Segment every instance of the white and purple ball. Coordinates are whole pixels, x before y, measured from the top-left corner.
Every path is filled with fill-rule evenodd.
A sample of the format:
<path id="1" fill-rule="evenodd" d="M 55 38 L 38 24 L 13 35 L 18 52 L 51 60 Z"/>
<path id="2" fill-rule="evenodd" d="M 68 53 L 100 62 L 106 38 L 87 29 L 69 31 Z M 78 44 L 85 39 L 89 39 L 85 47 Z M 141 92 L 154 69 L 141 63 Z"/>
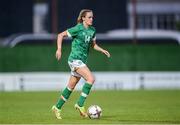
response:
<path id="1" fill-rule="evenodd" d="M 90 119 L 99 119 L 102 115 L 102 109 L 97 105 L 92 105 L 88 108 L 87 113 Z"/>

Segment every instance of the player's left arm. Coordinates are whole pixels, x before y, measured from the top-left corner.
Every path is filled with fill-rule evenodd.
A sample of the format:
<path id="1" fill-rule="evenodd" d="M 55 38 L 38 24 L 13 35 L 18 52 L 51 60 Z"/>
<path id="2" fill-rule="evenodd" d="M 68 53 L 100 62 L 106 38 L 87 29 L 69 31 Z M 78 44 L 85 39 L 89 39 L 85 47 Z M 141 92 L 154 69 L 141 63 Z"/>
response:
<path id="1" fill-rule="evenodd" d="M 92 43 L 92 47 L 96 50 L 103 53 L 104 54 L 109 58 L 111 56 L 109 52 L 108 51 L 104 49 L 99 46 L 98 45 L 96 42 L 96 40 L 93 40 Z"/>

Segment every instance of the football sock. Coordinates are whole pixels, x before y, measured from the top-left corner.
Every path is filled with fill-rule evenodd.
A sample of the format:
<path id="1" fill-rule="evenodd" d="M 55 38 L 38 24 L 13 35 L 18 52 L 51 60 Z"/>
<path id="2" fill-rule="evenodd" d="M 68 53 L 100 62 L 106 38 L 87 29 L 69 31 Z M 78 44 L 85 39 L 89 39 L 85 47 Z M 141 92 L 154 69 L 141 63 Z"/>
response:
<path id="1" fill-rule="evenodd" d="M 58 109 L 61 109 L 63 105 L 68 99 L 70 95 L 72 92 L 72 90 L 70 88 L 66 87 L 62 93 L 60 98 L 57 103 L 56 106 Z"/>
<path id="2" fill-rule="evenodd" d="M 83 106 L 86 99 L 89 94 L 90 90 L 91 90 L 92 84 L 86 83 L 85 83 L 82 89 L 81 95 L 77 103 L 78 103 L 78 104 L 81 108 Z"/>

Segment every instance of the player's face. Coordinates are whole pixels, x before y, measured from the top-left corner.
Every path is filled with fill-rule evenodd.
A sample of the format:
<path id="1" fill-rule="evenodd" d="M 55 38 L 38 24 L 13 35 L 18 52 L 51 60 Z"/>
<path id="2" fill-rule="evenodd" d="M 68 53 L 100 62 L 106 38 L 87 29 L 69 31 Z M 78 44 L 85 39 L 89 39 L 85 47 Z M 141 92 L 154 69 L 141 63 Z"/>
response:
<path id="1" fill-rule="evenodd" d="M 90 26 L 91 25 L 93 24 L 93 13 L 91 12 L 87 12 L 85 17 L 83 19 L 86 24 Z"/>

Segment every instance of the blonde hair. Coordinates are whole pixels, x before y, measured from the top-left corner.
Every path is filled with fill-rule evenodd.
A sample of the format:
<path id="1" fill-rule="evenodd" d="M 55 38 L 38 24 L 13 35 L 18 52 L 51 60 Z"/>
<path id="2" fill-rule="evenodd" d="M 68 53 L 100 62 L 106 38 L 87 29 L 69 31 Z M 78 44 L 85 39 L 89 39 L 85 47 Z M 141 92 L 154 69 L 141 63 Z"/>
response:
<path id="1" fill-rule="evenodd" d="M 88 9 L 82 9 L 79 14 L 78 18 L 77 19 L 77 23 L 82 23 L 83 21 L 82 17 L 85 17 L 88 12 L 94 12 L 92 10 Z"/>

